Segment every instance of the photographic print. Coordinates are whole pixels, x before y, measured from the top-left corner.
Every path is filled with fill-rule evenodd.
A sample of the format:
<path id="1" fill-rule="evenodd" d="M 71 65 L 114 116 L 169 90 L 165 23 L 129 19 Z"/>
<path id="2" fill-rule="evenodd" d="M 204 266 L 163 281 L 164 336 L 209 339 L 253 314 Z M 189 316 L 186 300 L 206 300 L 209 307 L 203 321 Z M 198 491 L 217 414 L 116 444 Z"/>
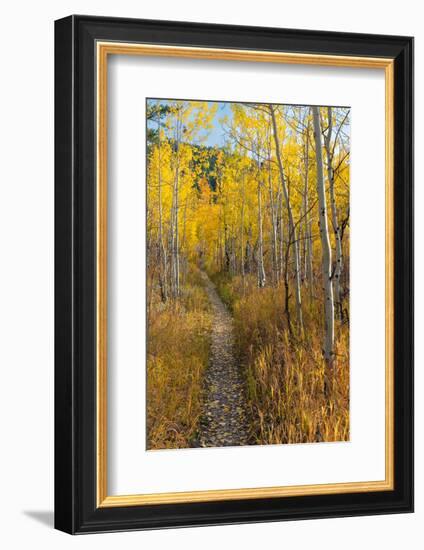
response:
<path id="1" fill-rule="evenodd" d="M 413 512 L 413 37 L 409 37 L 88 16 L 70 15 L 55 22 L 55 528 L 73 534 Z"/>
<path id="2" fill-rule="evenodd" d="M 227 102 L 154 98 L 146 100 L 147 230 L 146 300 L 147 340 L 147 450 L 349 441 L 349 367 L 350 107 Z"/>

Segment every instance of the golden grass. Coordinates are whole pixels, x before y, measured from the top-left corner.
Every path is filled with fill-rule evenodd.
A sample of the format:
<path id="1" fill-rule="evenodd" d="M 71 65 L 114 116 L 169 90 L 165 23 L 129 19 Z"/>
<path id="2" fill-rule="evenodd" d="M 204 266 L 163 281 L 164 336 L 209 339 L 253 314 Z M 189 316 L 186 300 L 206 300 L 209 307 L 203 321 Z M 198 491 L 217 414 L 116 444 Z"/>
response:
<path id="1" fill-rule="evenodd" d="M 258 444 L 269 444 L 342 441 L 349 440 L 349 331 L 348 324 L 336 326 L 337 339 L 335 348 L 336 358 L 332 375 L 327 376 L 321 351 L 322 331 L 322 311 L 319 306 L 303 308 L 308 311 L 304 318 L 305 327 L 304 336 L 292 340 L 285 325 L 284 308 L 284 292 L 282 288 L 256 288 L 253 277 L 243 284 L 248 286 L 248 293 L 243 294 L 240 276 L 231 281 L 218 281 L 218 288 L 231 305 L 233 310 L 236 339 L 242 364 L 245 371 L 248 400 L 252 424 L 252 438 Z M 330 389 L 328 399 L 324 394 L 324 376 Z"/>
<path id="2" fill-rule="evenodd" d="M 192 439 L 196 436 L 198 421 L 201 413 L 202 383 L 209 356 L 211 317 L 209 311 L 210 306 L 206 293 L 200 285 L 200 278 L 198 272 L 192 270 L 182 291 L 182 297 L 178 303 L 169 302 L 165 304 L 156 301 L 149 317 L 147 371 L 147 449 L 184 448 L 190 447 Z"/>
<path id="3" fill-rule="evenodd" d="M 255 276 L 229 278 L 222 274 L 211 275 L 223 300 L 233 312 L 235 340 L 246 383 L 246 390 L 251 426 L 251 441 L 257 444 L 271 444 L 345 441 L 349 439 L 349 325 L 336 323 L 336 357 L 332 374 L 328 376 L 322 356 L 321 347 L 323 328 L 321 301 L 318 295 L 309 305 L 306 291 L 304 307 L 304 336 L 289 337 L 284 311 L 284 291 L 282 287 L 257 289 Z M 154 292 L 149 321 L 147 375 L 147 427 L 148 449 L 189 448 L 196 439 L 199 419 L 202 413 L 202 392 L 204 375 L 209 359 L 211 319 L 210 306 L 198 269 L 191 267 L 179 301 L 162 304 Z M 324 395 L 324 380 L 329 388 L 328 397 Z"/>

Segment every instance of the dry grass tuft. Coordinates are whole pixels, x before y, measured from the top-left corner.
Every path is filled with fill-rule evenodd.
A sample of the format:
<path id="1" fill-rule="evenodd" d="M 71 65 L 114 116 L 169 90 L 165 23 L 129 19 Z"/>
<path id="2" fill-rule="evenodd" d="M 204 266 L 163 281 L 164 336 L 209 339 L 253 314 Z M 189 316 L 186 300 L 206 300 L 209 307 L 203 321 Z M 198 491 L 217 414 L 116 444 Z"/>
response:
<path id="1" fill-rule="evenodd" d="M 201 413 L 201 395 L 204 372 L 208 362 L 210 343 L 210 334 L 211 318 L 209 312 L 210 305 L 204 289 L 200 286 L 201 282 L 198 271 L 192 269 L 182 290 L 182 297 L 179 303 L 171 303 L 163 304 L 159 302 L 151 309 L 149 320 L 147 368 L 147 436 L 149 449 L 188 448 L 196 434 L 199 417 Z"/>
<path id="2" fill-rule="evenodd" d="M 218 281 L 218 288 L 232 308 L 235 321 L 235 332 L 240 357 L 246 376 L 247 393 L 252 421 L 252 438 L 258 444 L 268 444 L 345 441 L 349 439 L 349 336 L 348 325 L 337 326 L 336 357 L 333 374 L 329 377 L 330 397 L 326 398 L 324 394 L 325 367 L 321 352 L 322 330 L 322 312 L 318 306 L 315 310 L 310 308 L 304 320 L 305 326 L 304 336 L 291 339 L 285 323 L 284 310 L 284 292 L 282 288 L 256 288 L 253 276 L 246 283 L 250 289 L 244 296 L 239 276 L 232 281 Z"/>

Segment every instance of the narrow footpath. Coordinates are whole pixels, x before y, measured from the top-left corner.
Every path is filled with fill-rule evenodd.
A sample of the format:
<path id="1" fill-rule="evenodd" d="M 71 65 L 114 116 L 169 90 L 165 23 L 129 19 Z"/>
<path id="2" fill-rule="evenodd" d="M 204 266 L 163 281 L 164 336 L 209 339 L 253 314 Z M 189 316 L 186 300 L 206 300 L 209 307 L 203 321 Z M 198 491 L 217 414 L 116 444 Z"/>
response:
<path id="1" fill-rule="evenodd" d="M 211 350 L 209 364 L 205 376 L 203 412 L 200 422 L 198 443 L 202 447 L 238 446 L 248 444 L 248 423 L 246 411 L 247 410 L 243 383 L 234 352 L 233 318 L 218 294 L 214 285 L 206 273 L 202 272 L 206 290 L 212 306 L 213 316 Z"/>

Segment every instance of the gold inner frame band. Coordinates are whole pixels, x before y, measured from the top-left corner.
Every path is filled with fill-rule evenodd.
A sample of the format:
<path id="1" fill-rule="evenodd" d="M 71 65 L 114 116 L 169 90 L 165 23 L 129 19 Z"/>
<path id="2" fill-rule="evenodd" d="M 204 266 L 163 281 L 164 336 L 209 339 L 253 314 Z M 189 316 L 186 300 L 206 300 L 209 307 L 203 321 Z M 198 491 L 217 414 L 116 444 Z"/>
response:
<path id="1" fill-rule="evenodd" d="M 98 41 L 96 45 L 97 65 L 97 225 L 97 338 L 96 342 L 97 378 L 97 507 L 112 507 L 262 498 L 385 491 L 394 489 L 394 274 L 394 75 L 394 60 L 387 58 L 355 57 L 327 55 L 174 46 Z M 385 281 L 386 287 L 385 308 L 385 480 L 372 481 L 251 488 L 108 496 L 107 488 L 107 63 L 109 55 L 129 55 L 258 62 L 361 68 L 385 69 L 385 217 Z"/>

